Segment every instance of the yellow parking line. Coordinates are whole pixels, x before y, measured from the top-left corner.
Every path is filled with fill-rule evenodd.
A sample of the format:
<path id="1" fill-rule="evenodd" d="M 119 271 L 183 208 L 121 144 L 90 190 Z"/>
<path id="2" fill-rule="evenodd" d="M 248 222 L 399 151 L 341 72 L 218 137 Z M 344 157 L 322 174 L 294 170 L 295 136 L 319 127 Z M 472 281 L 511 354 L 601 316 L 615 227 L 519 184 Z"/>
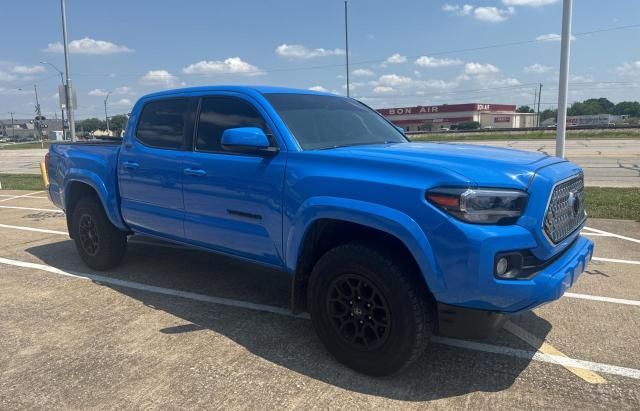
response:
<path id="1" fill-rule="evenodd" d="M 510 321 L 507 321 L 504 326 L 505 329 L 525 342 L 543 354 L 560 357 L 570 360 L 570 358 L 546 342 Z M 594 384 L 605 384 L 608 382 L 597 373 L 582 368 L 572 367 L 570 361 L 569 364 L 563 364 L 557 363 L 585 381 Z"/>

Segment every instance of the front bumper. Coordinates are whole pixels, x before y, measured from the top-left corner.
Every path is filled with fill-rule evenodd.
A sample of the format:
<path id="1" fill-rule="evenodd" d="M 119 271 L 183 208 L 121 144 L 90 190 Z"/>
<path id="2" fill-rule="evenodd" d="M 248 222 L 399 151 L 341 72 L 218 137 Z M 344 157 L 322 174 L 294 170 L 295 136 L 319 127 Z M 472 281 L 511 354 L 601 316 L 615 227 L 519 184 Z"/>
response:
<path id="1" fill-rule="evenodd" d="M 585 269 L 593 254 L 593 242 L 577 232 L 571 235 L 571 244 L 554 256 L 554 260 L 528 279 L 504 280 L 496 278 L 493 273 L 494 257 L 498 252 L 532 249 L 537 245 L 536 240 L 529 231 L 519 226 L 472 226 L 449 220 L 450 224 L 445 224 L 429 236 L 438 264 L 438 275 L 443 279 L 444 287 L 434 291 L 434 295 L 438 303 L 464 308 L 502 313 L 515 313 L 528 310 L 540 305 L 560 298 L 568 288 L 572 286 Z"/>

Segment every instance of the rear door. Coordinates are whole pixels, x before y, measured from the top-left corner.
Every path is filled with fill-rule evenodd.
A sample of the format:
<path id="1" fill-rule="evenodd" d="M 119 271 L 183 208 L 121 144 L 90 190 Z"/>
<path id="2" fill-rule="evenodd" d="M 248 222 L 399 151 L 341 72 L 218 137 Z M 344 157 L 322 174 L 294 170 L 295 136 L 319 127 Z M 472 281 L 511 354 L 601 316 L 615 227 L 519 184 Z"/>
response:
<path id="1" fill-rule="evenodd" d="M 191 106 L 195 100 L 184 97 L 157 100 L 146 103 L 141 112 L 137 127 L 130 139 L 126 141 L 120 153 L 118 166 L 119 188 L 122 201 L 123 216 L 128 225 L 138 232 L 178 239 L 184 238 L 183 172 L 183 163 L 185 154 L 190 148 L 193 129 L 193 113 Z"/>
<path id="2" fill-rule="evenodd" d="M 282 193 L 287 151 L 280 151 L 274 155 L 249 154 L 223 150 L 219 141 L 225 129 L 239 127 L 258 127 L 265 131 L 274 147 L 284 146 L 273 133 L 274 127 L 267 115 L 257 103 L 233 92 L 222 95 L 202 97 L 196 127 L 193 152 L 184 162 L 185 235 L 189 241 L 209 248 L 271 265 L 281 266 L 283 262 L 282 255 Z"/>

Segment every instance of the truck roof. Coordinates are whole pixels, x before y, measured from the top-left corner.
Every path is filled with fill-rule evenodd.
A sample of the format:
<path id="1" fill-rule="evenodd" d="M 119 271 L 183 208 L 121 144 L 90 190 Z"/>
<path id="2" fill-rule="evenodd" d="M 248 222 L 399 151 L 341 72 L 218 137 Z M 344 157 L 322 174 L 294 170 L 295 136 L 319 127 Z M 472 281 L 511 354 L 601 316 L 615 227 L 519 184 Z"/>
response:
<path id="1" fill-rule="evenodd" d="M 299 89 L 273 86 L 255 85 L 211 85 L 209 86 L 202 86 L 165 90 L 144 95 L 141 99 L 175 95 L 180 94 L 213 91 L 227 91 L 244 93 L 249 94 L 257 93 L 262 94 L 276 93 L 285 94 L 304 94 L 327 95 L 334 95 L 330 93 L 305 89 Z"/>

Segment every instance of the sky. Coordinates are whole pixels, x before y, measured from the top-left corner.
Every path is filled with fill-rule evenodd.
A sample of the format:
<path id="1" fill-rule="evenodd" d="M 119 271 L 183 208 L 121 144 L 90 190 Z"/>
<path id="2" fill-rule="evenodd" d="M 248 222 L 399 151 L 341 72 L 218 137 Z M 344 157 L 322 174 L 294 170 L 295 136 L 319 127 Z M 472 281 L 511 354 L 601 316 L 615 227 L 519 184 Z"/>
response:
<path id="1" fill-rule="evenodd" d="M 346 93 L 344 25 L 344 3 L 340 0 L 239 0 L 228 1 L 176 0 L 66 0 L 72 80 L 77 92 L 76 118 L 104 117 L 104 98 L 109 91 L 109 115 L 127 113 L 140 95 L 163 89 L 210 84 L 263 84 Z M 556 106 L 563 0 L 470 0 L 466 2 L 431 0 L 349 0 L 349 50 L 351 95 L 376 108 L 463 103 L 534 104 L 534 90 L 542 83 L 542 109 Z M 640 9 L 634 0 L 574 0 L 569 102 L 595 97 L 606 97 L 613 101 L 640 100 Z M 57 89 L 61 81 L 58 73 L 40 61 L 47 61 L 64 71 L 59 0 L 12 0 L 3 2 L 0 51 L 0 118 L 8 118 L 11 111 L 21 118 L 33 116 L 35 83 L 43 113 L 50 118 L 59 111 Z"/>

